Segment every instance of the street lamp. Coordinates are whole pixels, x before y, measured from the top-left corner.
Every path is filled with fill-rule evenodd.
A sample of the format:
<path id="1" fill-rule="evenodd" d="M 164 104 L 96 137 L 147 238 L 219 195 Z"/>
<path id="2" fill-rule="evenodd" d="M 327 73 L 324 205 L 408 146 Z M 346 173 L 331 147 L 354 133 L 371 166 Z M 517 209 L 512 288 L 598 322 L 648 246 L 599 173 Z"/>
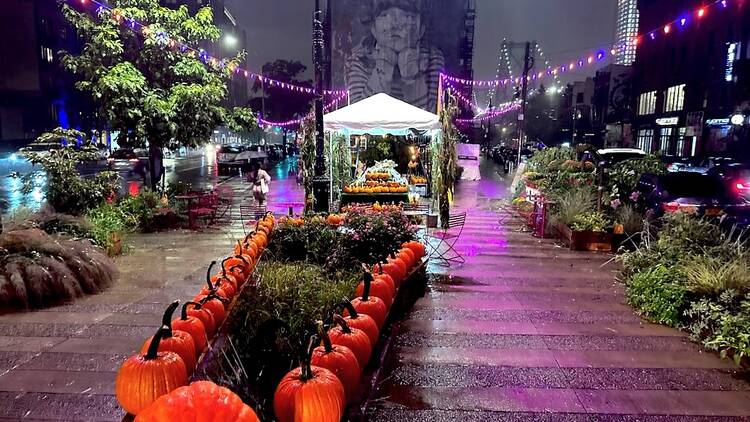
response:
<path id="1" fill-rule="evenodd" d="M 223 41 L 226 47 L 233 48 L 237 46 L 238 41 L 237 37 L 232 34 L 228 33 L 223 37 Z"/>

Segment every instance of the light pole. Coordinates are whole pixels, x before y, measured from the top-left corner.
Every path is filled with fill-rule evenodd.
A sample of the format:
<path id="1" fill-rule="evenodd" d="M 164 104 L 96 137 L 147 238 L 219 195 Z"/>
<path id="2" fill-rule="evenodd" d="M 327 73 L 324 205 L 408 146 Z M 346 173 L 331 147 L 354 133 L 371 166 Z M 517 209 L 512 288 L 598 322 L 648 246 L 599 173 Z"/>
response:
<path id="1" fill-rule="evenodd" d="M 315 83 L 315 100 L 314 104 L 315 112 L 315 146 L 316 156 L 314 168 L 315 176 L 313 180 L 313 186 L 314 208 L 315 212 L 328 212 L 330 205 L 329 201 L 330 189 L 330 181 L 326 175 L 326 171 L 324 149 L 323 96 L 324 98 L 323 83 L 323 54 L 324 42 L 323 13 L 320 9 L 320 0 L 315 0 L 315 9 L 313 17 L 313 60 Z"/>

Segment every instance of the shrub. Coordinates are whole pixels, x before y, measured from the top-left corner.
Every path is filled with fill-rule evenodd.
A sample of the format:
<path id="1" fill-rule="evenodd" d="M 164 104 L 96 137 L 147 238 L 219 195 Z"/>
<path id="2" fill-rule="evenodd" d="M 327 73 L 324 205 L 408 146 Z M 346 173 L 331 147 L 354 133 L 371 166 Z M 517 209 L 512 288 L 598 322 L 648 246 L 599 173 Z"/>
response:
<path id="1" fill-rule="evenodd" d="M 100 249 L 93 247 L 89 242 L 72 240 L 49 235 L 38 229 L 26 229 L 6 232 L 0 235 L 0 247 L 4 252 L 0 259 L 0 309 L 14 309 L 37 308 L 61 303 L 86 294 L 97 293 L 114 280 L 117 271 L 113 264 Z"/>
<path id="2" fill-rule="evenodd" d="M 644 225 L 644 215 L 639 212 L 630 204 L 619 206 L 615 211 L 614 216 L 615 222 L 623 225 L 624 232 L 630 235 L 642 232 Z"/>
<path id="3" fill-rule="evenodd" d="M 685 312 L 685 316 L 692 321 L 688 327 L 691 334 L 691 338 L 696 341 L 702 341 L 705 346 L 711 349 L 720 351 L 722 356 L 731 355 L 736 364 L 740 364 L 741 360 L 747 357 L 750 353 L 750 296 L 738 296 L 735 291 L 726 291 L 717 298 L 711 299 L 704 298 L 691 304 L 690 308 Z"/>
<path id="4" fill-rule="evenodd" d="M 87 217 L 92 227 L 93 240 L 97 245 L 109 251 L 114 246 L 112 235 L 115 233 L 124 233 L 130 229 L 129 221 L 132 225 L 133 220 L 128 217 L 118 205 L 106 203 L 87 213 Z"/>
<path id="5" fill-rule="evenodd" d="M 649 155 L 643 158 L 626 160 L 612 166 L 607 175 L 606 182 L 606 187 L 609 192 L 612 200 L 617 199 L 626 201 L 634 190 L 641 175 L 646 173 L 659 174 L 663 174 L 667 171 L 664 163 L 655 155 Z"/>
<path id="6" fill-rule="evenodd" d="M 571 226 L 574 231 L 583 231 L 604 232 L 609 223 L 604 215 L 599 212 L 588 212 L 576 215 Z"/>
<path id="7" fill-rule="evenodd" d="M 572 148 L 566 147 L 555 147 L 553 148 L 547 148 L 537 152 L 528 160 L 528 169 L 539 172 L 546 172 L 550 170 L 549 167 L 552 162 L 558 162 L 554 165 L 558 166 L 559 164 L 568 160 L 576 160 L 576 153 Z"/>
<path id="8" fill-rule="evenodd" d="M 573 224 L 576 217 L 579 215 L 588 213 L 594 210 L 596 205 L 596 197 L 592 189 L 585 187 L 577 187 L 569 190 L 563 194 L 556 198 L 556 202 L 553 212 L 553 216 L 561 223 L 569 226 Z"/>
<path id="9" fill-rule="evenodd" d="M 718 295 L 727 290 L 746 291 L 750 286 L 750 267 L 747 258 L 743 256 L 738 256 L 728 260 L 721 256 L 697 255 L 692 255 L 685 260 L 680 270 L 685 276 L 685 286 L 688 291 L 701 295 Z"/>
<path id="10" fill-rule="evenodd" d="M 663 265 L 658 265 L 634 274 L 628 281 L 626 285 L 626 292 L 629 304 L 637 309 L 646 317 L 653 321 L 675 327 L 680 326 L 680 313 L 684 305 L 685 290 L 677 281 L 677 274 Z"/>

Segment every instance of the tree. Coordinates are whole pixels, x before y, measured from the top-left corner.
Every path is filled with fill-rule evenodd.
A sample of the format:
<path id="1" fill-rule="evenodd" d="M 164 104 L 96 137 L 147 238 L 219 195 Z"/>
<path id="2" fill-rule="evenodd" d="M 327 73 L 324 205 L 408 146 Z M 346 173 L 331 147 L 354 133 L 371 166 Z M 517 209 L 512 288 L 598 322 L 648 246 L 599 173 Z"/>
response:
<path id="1" fill-rule="evenodd" d="M 313 96 L 279 87 L 264 85 L 257 79 L 253 87 L 254 92 L 262 91 L 261 96 L 251 100 L 251 106 L 257 110 L 261 110 L 264 119 L 274 121 L 285 121 L 306 116 L 312 108 Z M 311 80 L 302 80 L 301 77 L 307 69 L 305 65 L 298 61 L 278 60 L 263 65 L 262 70 L 264 76 L 278 81 L 310 88 L 314 87 Z M 286 144 L 287 129 L 285 128 L 283 133 L 284 139 L 284 144 Z"/>
<path id="2" fill-rule="evenodd" d="M 192 17 L 185 6 L 174 9 L 159 6 L 159 0 L 111 0 L 112 9 L 100 8 L 95 17 L 63 4 L 63 13 L 86 43 L 79 56 L 64 52 L 62 62 L 67 69 L 80 78 L 77 88 L 90 94 L 110 129 L 119 132 L 118 142 L 124 146 L 141 147 L 148 145 L 151 183 L 155 190 L 160 174 L 164 148 L 197 147 L 208 141 L 215 127 L 229 121 L 253 124 L 254 120 L 247 118 L 247 111 L 225 110 L 221 103 L 227 97 L 227 82 L 245 55 L 244 51 L 232 58 L 220 60 L 210 58 L 205 51 L 186 47 L 216 42 L 222 34 L 213 23 L 211 8 L 202 8 Z"/>

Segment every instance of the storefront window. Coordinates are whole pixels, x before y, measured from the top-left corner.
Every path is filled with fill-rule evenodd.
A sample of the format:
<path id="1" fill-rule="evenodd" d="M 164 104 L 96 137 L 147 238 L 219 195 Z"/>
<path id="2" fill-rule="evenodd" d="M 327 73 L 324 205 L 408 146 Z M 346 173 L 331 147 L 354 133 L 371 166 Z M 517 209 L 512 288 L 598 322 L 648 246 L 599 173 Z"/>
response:
<path id="1" fill-rule="evenodd" d="M 660 133 L 660 144 L 659 149 L 663 155 L 670 155 L 670 143 L 674 130 L 673 128 L 661 128 Z"/>
<path id="2" fill-rule="evenodd" d="M 654 134 L 654 129 L 642 129 L 638 131 L 637 144 L 638 148 L 648 153 L 652 152 L 652 146 Z"/>
<path id="3" fill-rule="evenodd" d="M 676 156 L 681 157 L 685 156 L 685 140 L 686 128 L 680 128 L 678 137 L 677 141 Z"/>

